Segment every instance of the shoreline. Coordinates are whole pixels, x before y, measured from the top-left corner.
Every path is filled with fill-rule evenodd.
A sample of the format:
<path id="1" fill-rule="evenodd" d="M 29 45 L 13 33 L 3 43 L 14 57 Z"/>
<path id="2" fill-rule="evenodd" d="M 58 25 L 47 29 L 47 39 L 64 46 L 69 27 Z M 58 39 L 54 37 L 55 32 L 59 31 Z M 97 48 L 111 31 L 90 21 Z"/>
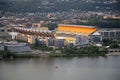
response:
<path id="1" fill-rule="evenodd" d="M 13 54 L 13 58 L 40 58 L 49 57 L 47 58 L 52 57 L 88 57 L 101 56 L 107 56 L 104 54 L 72 54 L 58 53 L 48 53 L 50 54 L 46 53 L 37 53 L 39 54 L 35 53 L 37 54 L 30 53 L 26 52 L 28 53 L 20 54 Z"/>
<path id="2" fill-rule="evenodd" d="M 120 52 L 113 52 L 105 54 L 107 56 L 120 56 Z"/>
<path id="3" fill-rule="evenodd" d="M 12 58 L 10 57 L 12 59 L 17 58 L 46 58 L 59 57 L 97 57 L 101 56 L 105 57 L 110 56 L 120 56 L 120 53 L 114 53 L 100 54 L 92 54 L 94 55 L 90 54 L 91 55 L 87 54 L 68 54 L 58 53 L 54 53 L 48 54 L 44 53 L 40 54 L 42 53 L 38 54 L 33 54 L 28 53 L 24 54 L 13 54 Z M 2 58 L 1 60 L 8 59 L 6 58 Z"/>
<path id="4" fill-rule="evenodd" d="M 120 52 L 104 53 L 96 54 L 98 53 L 94 54 L 81 54 L 77 53 L 79 54 L 75 54 L 61 53 L 55 53 L 49 52 L 51 53 L 45 52 L 43 53 L 42 51 L 38 50 L 35 51 L 34 49 L 32 52 L 28 52 L 14 53 L 11 55 L 12 56 L 8 58 L 12 58 L 11 57 L 13 58 L 43 58 L 47 57 L 45 58 L 56 57 L 93 57 L 106 56 L 120 56 Z M 5 59 L 4 57 L 3 59 Z"/>

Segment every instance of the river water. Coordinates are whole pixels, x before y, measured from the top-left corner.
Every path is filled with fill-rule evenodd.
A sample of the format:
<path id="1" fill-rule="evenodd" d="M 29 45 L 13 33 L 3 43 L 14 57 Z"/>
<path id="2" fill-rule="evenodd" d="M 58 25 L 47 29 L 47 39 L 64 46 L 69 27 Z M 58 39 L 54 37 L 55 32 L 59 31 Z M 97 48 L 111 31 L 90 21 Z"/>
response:
<path id="1" fill-rule="evenodd" d="M 120 80 L 120 56 L 109 56 L 107 57 L 83 57 L 77 58 L 79 57 L 67 58 L 40 58 L 34 59 L 36 58 L 26 59 L 22 59 L 4 60 L 0 60 L 0 80 Z"/>

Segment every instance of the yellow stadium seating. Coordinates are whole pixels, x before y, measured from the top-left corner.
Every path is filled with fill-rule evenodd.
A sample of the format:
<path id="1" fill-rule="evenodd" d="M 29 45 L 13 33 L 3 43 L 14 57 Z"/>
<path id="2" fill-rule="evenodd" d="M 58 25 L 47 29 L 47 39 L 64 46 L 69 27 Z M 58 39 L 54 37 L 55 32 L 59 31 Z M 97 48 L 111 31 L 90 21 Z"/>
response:
<path id="1" fill-rule="evenodd" d="M 80 34 L 89 35 L 96 31 L 98 29 L 96 28 L 89 27 L 85 26 L 87 27 L 79 25 L 78 26 L 66 25 L 59 25 L 57 31 L 60 31 L 67 32 Z"/>

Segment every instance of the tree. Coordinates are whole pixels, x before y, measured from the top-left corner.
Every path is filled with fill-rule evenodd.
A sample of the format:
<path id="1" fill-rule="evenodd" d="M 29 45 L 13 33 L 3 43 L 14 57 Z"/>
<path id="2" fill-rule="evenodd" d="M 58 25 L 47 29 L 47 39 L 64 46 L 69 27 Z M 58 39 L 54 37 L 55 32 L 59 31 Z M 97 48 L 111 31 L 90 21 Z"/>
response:
<path id="1" fill-rule="evenodd" d="M 8 51 L 4 51 L 0 50 L 0 55 L 3 55 L 4 58 L 8 58 L 13 55 L 12 54 L 8 49 Z"/>

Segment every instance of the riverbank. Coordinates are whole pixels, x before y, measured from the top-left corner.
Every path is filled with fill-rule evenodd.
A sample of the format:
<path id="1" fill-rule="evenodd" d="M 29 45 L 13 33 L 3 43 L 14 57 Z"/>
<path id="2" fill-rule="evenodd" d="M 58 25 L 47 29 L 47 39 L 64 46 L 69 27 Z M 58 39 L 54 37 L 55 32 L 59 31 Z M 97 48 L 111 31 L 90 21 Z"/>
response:
<path id="1" fill-rule="evenodd" d="M 107 54 L 105 55 L 107 56 L 120 56 L 120 52 L 112 52 Z"/>
<path id="2" fill-rule="evenodd" d="M 30 53 L 21 53 L 23 54 L 20 53 L 18 54 L 13 54 L 13 58 L 35 58 L 48 57 L 76 57 L 89 56 L 105 56 L 105 54 L 72 54 L 58 53 L 34 53 L 36 54 Z"/>
<path id="3" fill-rule="evenodd" d="M 69 54 L 57 53 L 53 53 L 48 55 L 50 56 L 48 57 L 75 57 L 88 56 L 105 56 L 105 54 Z"/>
<path id="4" fill-rule="evenodd" d="M 11 58 L 11 56 L 14 58 L 33 58 L 48 57 L 74 57 L 89 56 L 106 56 L 104 55 L 108 52 L 107 51 L 104 47 L 100 47 L 90 46 L 88 47 L 80 47 L 82 48 L 73 47 L 61 49 L 52 50 L 48 50 L 42 49 L 44 50 L 36 49 L 32 49 L 32 51 L 28 52 L 14 53 L 6 52 L 8 53 L 4 54 L 1 55 L 4 55 L 3 58 Z M 4 52 L 5 53 L 5 51 L 1 51 Z"/>

